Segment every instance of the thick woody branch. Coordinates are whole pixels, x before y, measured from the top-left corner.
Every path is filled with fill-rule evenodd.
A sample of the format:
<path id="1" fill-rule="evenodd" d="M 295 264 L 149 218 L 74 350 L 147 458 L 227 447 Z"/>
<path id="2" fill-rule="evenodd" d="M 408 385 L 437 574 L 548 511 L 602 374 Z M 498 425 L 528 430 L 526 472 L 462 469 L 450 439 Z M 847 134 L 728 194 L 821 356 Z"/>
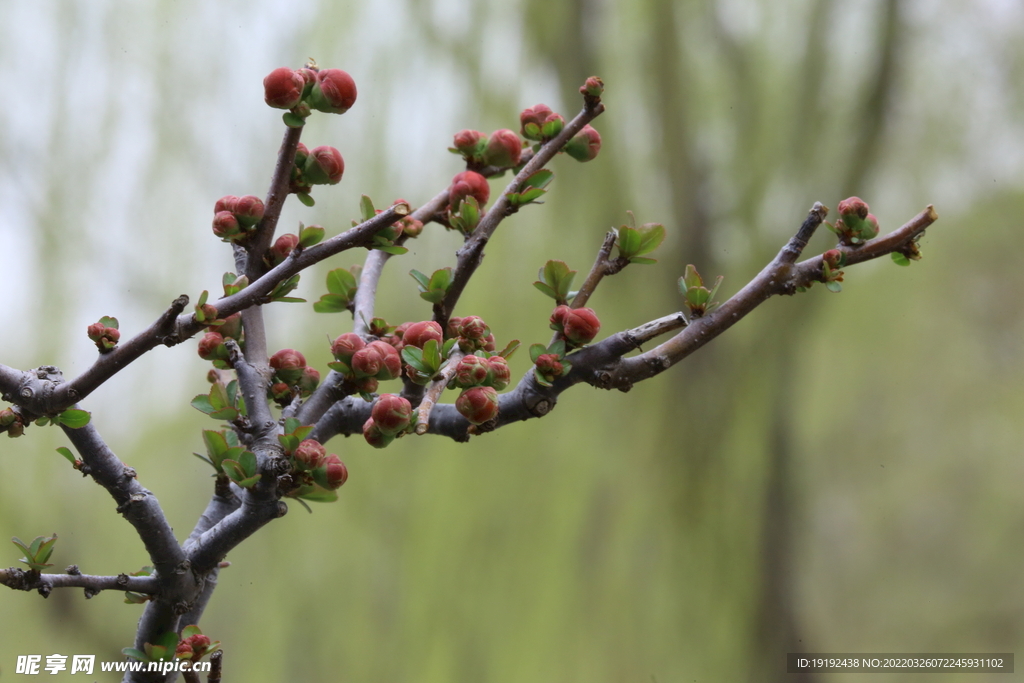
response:
<path id="1" fill-rule="evenodd" d="M 814 209 L 798 233 L 756 277 L 721 306 L 700 318 L 694 319 L 686 329 L 654 349 L 634 357 L 623 359 L 607 371 L 598 386 L 626 390 L 635 383 L 664 371 L 724 332 L 771 296 L 782 294 L 791 295 L 815 282 L 824 281 L 822 255 L 816 256 L 797 264 L 795 262 L 814 229 L 825 218 L 822 211 L 819 219 Z M 907 249 L 938 217 L 930 204 L 926 209 L 899 229 L 858 246 L 837 246 L 845 256 L 847 265 L 852 265 Z"/>
<path id="2" fill-rule="evenodd" d="M 0 585 L 5 585 L 13 589 L 26 591 L 37 590 L 45 596 L 54 588 L 84 588 L 88 598 L 104 590 L 132 591 L 137 593 L 154 594 L 158 589 L 158 578 L 154 576 L 131 576 L 124 574 L 116 576 L 99 576 L 82 574 L 72 565 L 66 574 L 46 574 L 14 568 L 0 569 Z"/>
<path id="3" fill-rule="evenodd" d="M 288 127 L 283 138 L 271 183 L 264 205 L 264 216 L 256 226 L 255 233 L 247 246 L 248 258 L 246 274 L 252 282 L 256 280 L 267 270 L 262 257 L 268 252 L 283 205 L 289 193 L 289 182 L 297 148 L 303 128 Z"/>
<path id="4" fill-rule="evenodd" d="M 5 401 L 12 402 L 15 394 L 20 385 L 27 375 L 25 372 L 0 364 L 0 393 Z"/>
<path id="5" fill-rule="evenodd" d="M 262 312 L 258 306 L 243 311 L 243 324 L 246 324 L 246 354 L 244 358 L 235 340 L 226 341 L 229 354 L 228 361 L 237 374 L 239 387 L 248 417 L 256 429 L 257 437 L 275 424 L 267 397 L 267 389 L 270 369 L 267 363 L 266 342 L 263 326 Z M 255 323 L 251 329 L 260 332 L 249 338 L 249 322 Z"/>
<path id="6" fill-rule="evenodd" d="M 524 181 L 531 175 L 542 168 L 586 125 L 604 111 L 604 105 L 598 102 L 591 107 L 589 103 L 571 122 L 567 123 L 561 133 L 543 145 L 521 169 L 477 226 L 469 239 L 457 253 L 457 265 L 445 298 L 434 306 L 434 318 L 444 330 L 469 279 L 482 262 L 484 248 L 503 219 L 515 211 L 507 195 L 519 191 Z"/>
<path id="7" fill-rule="evenodd" d="M 275 496 L 247 491 L 243 494 L 241 506 L 226 516 L 219 522 L 203 533 L 186 548 L 193 569 L 196 573 L 203 574 L 210 572 L 235 547 L 270 521 L 286 514 L 288 506 L 282 501 L 277 500 Z"/>

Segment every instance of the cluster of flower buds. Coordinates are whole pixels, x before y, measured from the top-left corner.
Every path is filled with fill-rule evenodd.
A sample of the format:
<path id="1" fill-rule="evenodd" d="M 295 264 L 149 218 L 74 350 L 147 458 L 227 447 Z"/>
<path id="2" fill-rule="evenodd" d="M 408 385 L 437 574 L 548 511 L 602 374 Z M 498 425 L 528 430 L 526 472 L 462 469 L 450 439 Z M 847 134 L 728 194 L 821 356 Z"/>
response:
<path id="1" fill-rule="evenodd" d="M 24 431 L 24 424 L 20 415 L 10 408 L 6 408 L 0 411 L 0 432 L 6 431 L 9 438 L 14 438 L 23 435 Z"/>
<path id="2" fill-rule="evenodd" d="M 214 210 L 213 233 L 224 241 L 240 241 L 249 235 L 264 215 L 264 205 L 262 200 L 255 196 L 250 195 L 241 197 L 231 195 L 220 198 L 216 203 Z"/>
<path id="3" fill-rule="evenodd" d="M 272 267 L 281 263 L 289 256 L 299 243 L 299 239 L 298 235 L 290 233 L 286 233 L 279 236 L 272 245 L 267 256 L 269 264 Z"/>
<path id="4" fill-rule="evenodd" d="M 313 439 L 304 439 L 296 445 L 296 441 L 311 431 L 311 427 L 306 426 L 279 437 L 292 466 L 292 477 L 299 489 L 298 494 L 301 498 L 303 489 L 313 488 L 314 484 L 331 491 L 338 489 L 347 481 L 348 475 L 347 468 L 337 455 L 329 454 L 321 443 Z"/>
<path id="5" fill-rule="evenodd" d="M 463 318 L 455 317 L 450 318 L 448 324 L 446 332 L 446 338 L 455 338 L 461 350 L 465 353 L 470 353 L 481 350 L 492 353 L 496 350 L 495 339 L 489 328 L 482 318 L 478 316 L 468 316 Z"/>
<path id="6" fill-rule="evenodd" d="M 218 649 L 217 644 L 213 643 L 209 637 L 200 633 L 183 638 L 179 643 L 176 648 L 174 655 L 175 659 L 185 659 L 197 662 L 204 656 Z"/>
<path id="7" fill-rule="evenodd" d="M 289 190 L 294 193 L 307 194 L 311 191 L 313 185 L 336 184 L 341 181 L 345 167 L 343 157 L 336 148 L 329 146 L 319 146 L 310 151 L 304 144 L 298 143 L 295 159 L 291 172 Z"/>
<path id="8" fill-rule="evenodd" d="M 393 394 L 382 394 L 374 404 L 371 412 L 371 416 L 364 424 L 362 430 L 363 436 L 370 445 L 376 448 L 383 448 L 387 446 L 400 434 L 408 431 L 412 424 L 413 409 L 411 403 L 403 397 Z"/>
<path id="9" fill-rule="evenodd" d="M 546 104 L 538 104 L 533 107 L 523 110 L 520 115 L 521 127 L 521 133 L 528 140 L 543 142 L 555 137 L 564 129 L 565 119 L 560 114 L 554 113 Z"/>
<path id="10" fill-rule="evenodd" d="M 280 404 L 284 405 L 290 402 L 294 396 L 307 397 L 314 391 L 319 384 L 320 378 L 319 372 L 314 368 L 307 366 L 303 354 L 293 349 L 284 349 L 274 354 L 269 361 L 270 366 L 274 372 L 268 392 L 273 399 Z"/>
<path id="11" fill-rule="evenodd" d="M 842 244 L 855 245 L 868 241 L 879 234 L 879 225 L 875 216 L 869 213 L 869 205 L 858 197 L 850 197 L 840 202 L 838 206 L 840 217 L 836 222 L 835 226 L 828 225 L 839 237 Z"/>
<path id="12" fill-rule="evenodd" d="M 336 361 L 329 366 L 343 374 L 355 389 L 365 395 L 377 391 L 378 382 L 396 379 L 401 375 L 401 359 L 395 347 L 388 342 L 379 340 L 367 343 L 356 333 L 344 333 L 332 342 L 331 352 Z"/>
<path id="13" fill-rule="evenodd" d="M 105 316 L 98 321 L 88 326 L 87 332 L 89 339 L 95 343 L 100 353 L 106 353 L 114 349 L 119 340 L 120 334 L 116 318 Z"/>
<path id="14" fill-rule="evenodd" d="M 290 111 L 295 118 L 286 118 L 286 124 L 301 126 L 313 109 L 327 113 L 343 114 L 356 102 L 357 94 L 355 82 L 348 73 L 339 69 L 320 69 L 314 64 L 309 64 L 305 68 L 294 70 L 284 67 L 275 69 L 264 79 L 265 101 L 271 107 Z"/>
<path id="15" fill-rule="evenodd" d="M 569 365 L 562 362 L 562 358 L 557 354 L 550 353 L 539 355 L 535 361 L 535 371 L 537 375 L 549 385 L 568 371 Z"/>
<path id="16" fill-rule="evenodd" d="M 497 416 L 499 409 L 499 398 L 497 392 L 493 387 L 485 386 L 476 386 L 463 391 L 456 400 L 455 405 L 458 412 L 474 425 L 480 425 L 493 419 Z"/>
<path id="17" fill-rule="evenodd" d="M 841 251 L 837 249 L 832 249 L 825 252 L 822 256 L 823 261 L 822 268 L 822 275 L 828 289 L 834 292 L 841 292 L 841 286 L 839 283 L 843 281 L 844 272 L 840 269 L 845 263 L 845 254 Z"/>
<path id="18" fill-rule="evenodd" d="M 499 355 L 489 356 L 466 355 L 461 359 L 449 384 L 449 388 L 467 389 L 478 386 L 487 386 L 499 391 L 507 387 L 510 381 L 510 370 L 505 358 Z"/>
<path id="19" fill-rule="evenodd" d="M 550 319 L 550 327 L 558 332 L 569 347 L 579 347 L 590 343 L 597 335 L 600 329 L 600 321 L 592 309 L 588 308 L 571 308 L 565 304 L 555 307 Z"/>
<path id="20" fill-rule="evenodd" d="M 507 129 L 501 129 L 492 133 L 489 137 L 481 132 L 473 130 L 462 130 L 454 136 L 454 146 L 448 150 L 463 156 L 467 163 L 475 167 L 490 166 L 501 168 L 510 168 L 519 164 L 524 143 L 514 131 Z"/>

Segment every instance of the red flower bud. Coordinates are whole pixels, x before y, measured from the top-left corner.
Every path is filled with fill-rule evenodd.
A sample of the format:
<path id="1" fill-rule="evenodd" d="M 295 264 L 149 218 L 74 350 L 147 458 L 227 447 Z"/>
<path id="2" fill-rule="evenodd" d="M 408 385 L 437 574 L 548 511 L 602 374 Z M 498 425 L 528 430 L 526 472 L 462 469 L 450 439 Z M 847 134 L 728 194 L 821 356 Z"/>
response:
<path id="1" fill-rule="evenodd" d="M 310 152 L 303 168 L 303 181 L 313 185 L 320 184 L 336 184 L 341 181 L 344 170 L 344 161 L 339 151 L 331 146 L 321 146 L 315 148 Z"/>
<path id="2" fill-rule="evenodd" d="M 305 81 L 302 75 L 291 69 L 282 67 L 271 72 L 263 81 L 265 92 L 265 102 L 273 108 L 290 109 L 300 102 L 305 85 Z"/>
<path id="3" fill-rule="evenodd" d="M 380 382 L 374 377 L 366 377 L 354 380 L 351 383 L 352 389 L 356 392 L 368 394 L 372 394 L 376 392 Z"/>
<path id="4" fill-rule="evenodd" d="M 538 373 L 549 383 L 562 376 L 564 372 L 564 367 L 556 354 L 542 354 L 537 359 L 535 363 Z"/>
<path id="5" fill-rule="evenodd" d="M 395 435 L 385 433 L 379 426 L 371 416 L 364 424 L 362 430 L 364 438 L 369 444 L 375 448 L 386 448 L 395 439 Z"/>
<path id="6" fill-rule="evenodd" d="M 601 146 L 601 137 L 597 130 L 593 128 L 588 124 L 565 145 L 564 151 L 578 161 L 583 162 L 593 160 L 599 153 Z"/>
<path id="7" fill-rule="evenodd" d="M 272 384 L 268 390 L 270 397 L 279 404 L 285 405 L 291 402 L 293 395 L 292 387 L 283 381 L 279 381 Z"/>
<path id="8" fill-rule="evenodd" d="M 599 77 L 593 76 L 587 78 L 583 86 L 580 87 L 580 93 L 586 97 L 595 98 L 599 98 L 603 92 L 604 88 L 603 82 Z"/>
<path id="9" fill-rule="evenodd" d="M 840 268 L 840 262 L 842 258 L 842 253 L 837 249 L 832 249 L 825 252 L 822 256 L 824 262 L 832 269 Z"/>
<path id="10" fill-rule="evenodd" d="M 456 408 L 470 423 L 478 425 L 488 421 L 497 416 L 499 408 L 498 395 L 494 388 L 478 386 L 464 390 L 455 402 Z"/>
<path id="11" fill-rule="evenodd" d="M 596 336 L 600 329 L 600 322 L 593 310 L 588 308 L 573 309 L 565 305 L 560 305 L 555 309 L 550 318 L 551 328 L 559 331 L 567 342 L 576 346 L 581 346 L 591 342 Z"/>
<path id="12" fill-rule="evenodd" d="M 224 337 L 217 332 L 209 332 L 199 341 L 198 352 L 200 357 L 205 360 L 223 360 L 227 358 L 227 351 L 224 345 Z"/>
<path id="13" fill-rule="evenodd" d="M 463 318 L 457 317 L 450 317 L 445 332 L 445 338 L 451 338 L 458 337 L 461 324 Z"/>
<path id="14" fill-rule="evenodd" d="M 287 233 L 278 237 L 271 248 L 269 254 L 271 265 L 274 266 L 279 264 L 285 260 L 299 243 L 298 235 Z"/>
<path id="15" fill-rule="evenodd" d="M 458 329 L 458 336 L 472 340 L 483 340 L 490 332 L 490 331 L 483 319 L 478 316 L 468 316 L 462 318 Z"/>
<path id="16" fill-rule="evenodd" d="M 320 381 L 320 373 L 314 368 L 307 366 L 302 369 L 302 374 L 297 383 L 301 397 L 307 397 L 316 389 Z"/>
<path id="17" fill-rule="evenodd" d="M 331 352 L 335 359 L 349 364 L 354 354 L 366 346 L 365 341 L 358 335 L 354 333 L 344 333 L 334 340 L 331 347 Z"/>
<path id="18" fill-rule="evenodd" d="M 466 355 L 460 361 L 455 371 L 453 382 L 456 387 L 463 388 L 468 388 L 484 384 L 488 377 L 489 365 L 486 359 L 473 355 Z"/>
<path id="19" fill-rule="evenodd" d="M 473 171 L 464 171 L 454 176 L 449 192 L 449 202 L 452 209 L 457 210 L 459 203 L 468 196 L 473 196 L 482 208 L 489 199 L 490 188 L 486 179 L 481 175 Z"/>
<path id="20" fill-rule="evenodd" d="M 372 407 L 371 418 L 383 434 L 394 435 L 405 430 L 410 424 L 413 412 L 412 406 L 408 400 L 400 396 L 392 394 L 382 394 Z"/>
<path id="21" fill-rule="evenodd" d="M 256 196 L 249 195 L 237 198 L 235 204 L 234 213 L 236 218 L 240 224 L 246 227 L 251 227 L 260 221 L 264 214 L 264 205 L 262 200 Z"/>
<path id="22" fill-rule="evenodd" d="M 405 331 L 403 337 L 403 345 L 414 346 L 422 349 L 428 340 L 434 339 L 440 347 L 443 340 L 440 325 L 434 321 L 413 322 Z"/>
<path id="23" fill-rule="evenodd" d="M 310 104 L 317 110 L 328 113 L 343 114 L 353 105 L 357 97 L 356 83 L 348 73 L 339 69 L 323 69 L 316 73 L 317 81 L 313 85 L 310 95 Z"/>
<path id="24" fill-rule="evenodd" d="M 484 160 L 486 164 L 504 168 L 516 166 L 520 161 L 522 149 L 522 142 L 516 133 L 508 129 L 500 129 L 491 135 L 484 152 Z"/>
<path id="25" fill-rule="evenodd" d="M 375 348 L 380 355 L 382 362 L 382 367 L 376 378 L 380 380 L 389 380 L 397 378 L 401 375 L 402 364 L 400 355 L 395 348 L 386 342 L 378 340 L 370 343 L 368 347 Z"/>
<path id="26" fill-rule="evenodd" d="M 304 81 L 303 92 L 303 97 L 309 95 L 313 85 L 317 82 L 317 71 L 310 68 L 303 68 L 295 71 L 300 75 L 301 75 Z"/>
<path id="27" fill-rule="evenodd" d="M 501 356 L 492 356 L 487 359 L 488 367 L 488 375 L 486 384 L 493 387 L 498 391 L 500 391 L 508 386 L 511 378 L 510 369 L 505 358 Z"/>
<path id="28" fill-rule="evenodd" d="M 221 198 L 216 202 L 214 210 L 215 214 L 224 211 L 235 213 L 237 203 L 239 199 L 237 196 L 229 195 Z"/>
<path id="29" fill-rule="evenodd" d="M 326 459 L 323 466 L 326 471 L 326 478 L 327 488 L 334 490 L 338 489 L 347 481 L 348 475 L 347 468 L 337 455 L 329 454 Z"/>
<path id="30" fill-rule="evenodd" d="M 241 313 L 238 312 L 222 320 L 223 324 L 216 327 L 215 331 L 224 337 L 239 340 L 242 334 L 242 322 Z"/>
<path id="31" fill-rule="evenodd" d="M 487 137 L 482 132 L 473 130 L 462 130 L 454 136 L 454 148 L 460 152 L 467 160 L 479 160 L 487 143 Z"/>
<path id="32" fill-rule="evenodd" d="M 380 341 L 375 341 L 355 352 L 352 357 L 350 365 L 357 378 L 372 377 L 381 380 L 387 380 L 397 378 L 401 373 L 401 360 L 399 354 L 390 344 Z"/>
<path id="33" fill-rule="evenodd" d="M 424 223 L 410 216 L 406 216 L 395 224 L 401 227 L 405 235 L 412 238 L 418 237 L 422 232 L 424 227 Z"/>
<path id="34" fill-rule="evenodd" d="M 291 456 L 297 467 L 302 470 L 313 470 L 323 465 L 327 457 L 325 448 L 316 440 L 308 439 L 300 443 Z"/>
<path id="35" fill-rule="evenodd" d="M 839 214 L 844 218 L 855 217 L 862 220 L 868 216 L 869 212 L 869 205 L 858 197 L 854 196 L 839 202 L 838 209 Z"/>
<path id="36" fill-rule="evenodd" d="M 546 120 L 553 114 L 552 110 L 546 105 L 542 104 L 538 104 L 521 112 L 520 117 L 522 135 L 529 140 L 539 141 L 543 139 L 541 129 Z"/>
<path id="37" fill-rule="evenodd" d="M 220 211 L 215 216 L 213 223 L 213 231 L 215 235 L 225 241 L 227 241 L 244 234 L 240 225 L 234 214 L 227 211 Z"/>
<path id="38" fill-rule="evenodd" d="M 307 365 L 304 356 L 299 351 L 292 349 L 284 349 L 274 354 L 269 361 L 270 367 L 274 369 L 276 377 L 281 381 L 291 385 L 296 384 L 302 375 L 302 370 Z"/>
<path id="39" fill-rule="evenodd" d="M 493 333 L 486 335 L 483 341 L 483 350 L 489 353 L 492 353 L 496 351 L 496 347 L 495 340 Z"/>

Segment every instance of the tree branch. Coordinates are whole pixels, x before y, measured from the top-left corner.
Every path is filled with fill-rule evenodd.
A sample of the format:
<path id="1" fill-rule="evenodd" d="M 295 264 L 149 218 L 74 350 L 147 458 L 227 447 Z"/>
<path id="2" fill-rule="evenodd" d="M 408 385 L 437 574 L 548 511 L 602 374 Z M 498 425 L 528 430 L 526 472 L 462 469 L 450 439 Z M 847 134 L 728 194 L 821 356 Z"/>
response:
<path id="1" fill-rule="evenodd" d="M 280 214 L 289 192 L 289 182 L 297 148 L 303 129 L 287 127 L 285 132 L 264 206 L 264 216 L 256 226 L 255 233 L 246 246 L 248 261 L 246 273 L 250 281 L 255 281 L 267 271 L 263 258 L 269 250 Z"/>
<path id="2" fill-rule="evenodd" d="M 37 590 L 45 596 L 54 588 L 85 588 L 87 597 L 91 597 L 103 590 L 111 590 L 132 591 L 151 595 L 158 591 L 158 578 L 154 576 L 131 576 L 124 574 L 116 576 L 99 576 L 80 574 L 74 566 L 69 568 L 67 574 L 42 574 L 13 567 L 0 570 L 0 585 L 5 585 L 13 589 L 26 591 Z"/>

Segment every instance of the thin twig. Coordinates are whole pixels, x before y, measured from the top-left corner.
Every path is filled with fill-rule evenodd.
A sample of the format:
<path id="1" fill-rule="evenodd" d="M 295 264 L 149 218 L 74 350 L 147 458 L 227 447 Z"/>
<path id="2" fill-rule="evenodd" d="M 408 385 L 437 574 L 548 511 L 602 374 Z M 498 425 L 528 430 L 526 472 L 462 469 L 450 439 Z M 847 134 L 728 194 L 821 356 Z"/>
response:
<path id="1" fill-rule="evenodd" d="M 0 584 L 19 590 L 40 590 L 47 593 L 54 588 L 84 588 L 89 593 L 94 594 L 104 590 L 130 591 L 147 594 L 156 593 L 159 588 L 157 576 L 131 576 L 123 574 L 116 576 L 100 576 L 77 573 L 55 574 L 42 574 L 12 567 L 0 570 Z"/>
<path id="2" fill-rule="evenodd" d="M 431 413 L 441 394 L 445 389 L 455 373 L 458 365 L 464 354 L 458 346 L 454 346 L 449 356 L 447 365 L 441 371 L 439 377 L 430 384 L 421 401 L 418 408 L 415 429 L 415 434 L 420 435 L 427 434 Z"/>

